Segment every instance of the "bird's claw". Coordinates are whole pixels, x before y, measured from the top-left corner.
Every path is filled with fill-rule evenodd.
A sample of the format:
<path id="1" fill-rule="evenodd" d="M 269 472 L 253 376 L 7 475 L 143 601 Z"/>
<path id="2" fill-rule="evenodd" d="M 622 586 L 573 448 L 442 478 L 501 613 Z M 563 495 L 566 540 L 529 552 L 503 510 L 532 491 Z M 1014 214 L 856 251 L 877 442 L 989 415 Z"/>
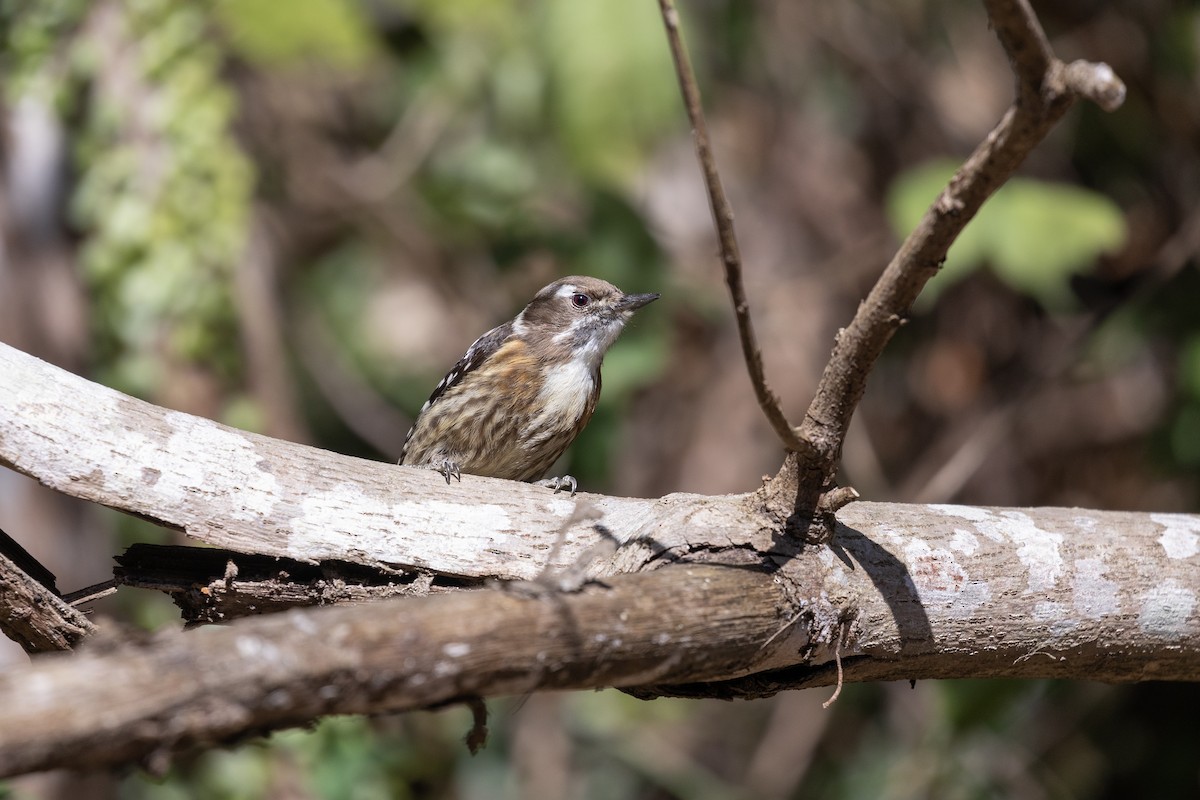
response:
<path id="1" fill-rule="evenodd" d="M 438 472 L 444 476 L 448 486 L 451 482 L 451 477 L 456 478 L 461 484 L 461 473 L 459 465 L 455 462 L 451 460 L 446 460 L 434 467 Z"/>
<path id="2" fill-rule="evenodd" d="M 562 476 L 537 481 L 536 485 L 553 489 L 556 494 L 564 489 L 569 488 L 571 497 L 575 497 L 577 486 L 577 482 L 575 478 L 569 475 Z"/>

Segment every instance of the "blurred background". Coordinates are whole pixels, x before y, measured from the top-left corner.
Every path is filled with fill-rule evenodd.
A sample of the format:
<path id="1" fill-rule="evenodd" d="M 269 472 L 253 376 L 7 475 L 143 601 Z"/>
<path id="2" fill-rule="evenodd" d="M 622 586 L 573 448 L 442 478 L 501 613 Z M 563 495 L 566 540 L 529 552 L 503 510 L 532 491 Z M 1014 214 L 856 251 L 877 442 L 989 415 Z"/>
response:
<path id="1" fill-rule="evenodd" d="M 344 453 L 394 462 L 414 412 L 475 336 L 515 313 L 539 287 L 562 274 L 587 273 L 664 298 L 638 316 L 606 359 L 601 407 L 562 465 L 588 490 L 641 496 L 748 491 L 779 466 L 782 454 L 752 397 L 727 303 L 712 228 L 656 6 L 651 0 L 216 0 L 34 0 L 1 3 L 0 340 L 110 386 L 172 408 Z M 971 226 L 876 368 L 845 451 L 845 478 L 869 499 L 1196 512 L 1200 482 L 1200 11 L 1190 2 L 1037 3 L 1059 57 L 1107 61 L 1130 87 L 1126 105 L 1113 115 L 1081 103 Z M 473 759 L 460 740 L 470 726 L 468 711 L 338 720 L 182 761 L 162 775 L 43 775 L 0 784 L 0 798 L 401 798 L 1182 797 L 1200 794 L 1200 689 L 1190 685 L 954 681 L 848 686 L 828 712 L 823 689 L 753 702 L 636 701 L 615 691 L 494 702 L 489 747 Z M 719 163 L 737 214 L 748 288 L 772 386 L 797 421 L 810 399 L 833 338 L 945 179 L 997 121 L 1011 99 L 1012 76 L 978 2 L 856 0 L 695 0 L 680 8 L 705 95 Z M 131 541 L 170 541 L 167 532 L 47 492 L 21 476 L 0 470 L 0 525 L 56 572 L 66 592 L 110 577 L 112 554 Z M 125 588 L 96 613 L 147 628 L 180 624 L 166 598 Z M 26 660 L 2 642 L 0 670 Z"/>

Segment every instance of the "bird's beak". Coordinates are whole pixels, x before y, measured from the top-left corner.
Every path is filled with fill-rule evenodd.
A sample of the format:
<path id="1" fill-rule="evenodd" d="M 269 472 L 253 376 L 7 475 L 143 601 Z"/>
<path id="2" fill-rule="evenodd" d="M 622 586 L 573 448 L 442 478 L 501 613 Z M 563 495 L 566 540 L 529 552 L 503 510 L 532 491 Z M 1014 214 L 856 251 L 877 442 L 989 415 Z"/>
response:
<path id="1" fill-rule="evenodd" d="M 656 293 L 648 293 L 644 294 L 624 294 L 616 304 L 618 310 L 631 312 L 643 307 L 653 301 L 659 299 L 660 294 Z"/>

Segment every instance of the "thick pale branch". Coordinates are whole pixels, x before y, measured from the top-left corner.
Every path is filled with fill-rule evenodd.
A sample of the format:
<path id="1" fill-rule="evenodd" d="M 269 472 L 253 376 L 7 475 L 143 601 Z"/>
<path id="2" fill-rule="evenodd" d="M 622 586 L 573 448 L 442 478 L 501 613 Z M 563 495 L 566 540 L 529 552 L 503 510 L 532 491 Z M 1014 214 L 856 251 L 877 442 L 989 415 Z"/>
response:
<path id="1" fill-rule="evenodd" d="M 1200 679 L 1200 517 L 1056 509 L 1016 510 L 855 503 L 842 510 L 829 547 L 799 547 L 760 493 L 720 497 L 670 496 L 655 500 L 587 496 L 594 513 L 577 513 L 575 504 L 538 487 L 468 477 L 450 487 L 430 472 L 367 462 L 231 429 L 133 400 L 0 345 L 0 459 L 62 491 L 162 521 L 232 551 L 316 562 L 358 563 L 396 576 L 397 591 L 422 591 L 452 578 L 473 586 L 490 576 L 537 579 L 518 588 L 401 598 L 350 608 L 304 610 L 114 648 L 64 661 L 44 660 L 0 678 L 0 771 L 14 772 L 62 763 L 110 763 L 305 721 L 319 714 L 424 707 L 471 695 L 489 696 L 543 688 L 617 685 L 645 693 L 749 695 L 832 680 L 832 643 L 839 642 L 848 680 L 965 676 L 1068 676 L 1101 680 Z M 218 566 L 229 592 L 271 568 L 235 558 Z M 560 574 L 601 576 L 607 582 L 575 595 L 557 591 Z"/>
<path id="2" fill-rule="evenodd" d="M 303 723 L 320 715 L 428 708 L 459 700 L 558 688 L 626 687 L 640 696 L 662 695 L 744 697 L 834 682 L 833 644 L 839 641 L 847 681 L 960 677 L 1068 677 L 1112 681 L 1200 679 L 1200 616 L 1197 612 L 1200 519 L 1195 516 L 1115 514 L 1060 509 L 1009 511 L 954 507 L 863 504 L 854 505 L 855 526 L 838 526 L 829 548 L 811 548 L 768 569 L 745 553 L 699 550 L 691 558 L 728 559 L 727 563 L 675 563 L 643 574 L 617 576 L 572 594 L 533 584 L 322 609 L 298 610 L 158 637 L 146 644 L 112 645 L 68 659 L 46 659 L 0 676 L 0 775 L 67 764 L 78 767 L 124 763 Z"/>
<path id="3" fill-rule="evenodd" d="M 655 508 L 702 512 L 708 498 L 644 500 L 581 495 L 575 500 L 540 487 L 472 476 L 448 486 L 435 472 L 358 459 L 230 428 L 209 420 L 163 409 L 88 381 L 0 343 L 0 462 L 67 494 L 150 519 L 217 547 L 314 563 L 329 559 L 382 567 L 450 574 L 462 578 L 532 579 L 546 569 L 567 569 L 594 540 L 585 537 L 593 528 L 585 521 L 571 523 L 579 503 L 591 503 L 603 517 L 606 528 L 619 538 L 638 536 Z M 561 534 L 562 547 L 552 547 Z"/>

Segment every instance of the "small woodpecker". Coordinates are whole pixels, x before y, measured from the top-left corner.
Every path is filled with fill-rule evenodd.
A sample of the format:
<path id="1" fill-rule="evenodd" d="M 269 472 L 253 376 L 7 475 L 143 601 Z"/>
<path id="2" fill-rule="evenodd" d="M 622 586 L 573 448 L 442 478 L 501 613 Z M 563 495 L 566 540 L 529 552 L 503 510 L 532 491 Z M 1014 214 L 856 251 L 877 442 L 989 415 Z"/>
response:
<path id="1" fill-rule="evenodd" d="M 480 336 L 438 384 L 422 408 L 405 442 L 399 463 L 436 469 L 450 482 L 451 475 L 461 480 L 461 473 L 535 482 L 547 471 L 589 422 L 600 394 L 602 358 L 636 310 L 659 298 L 659 294 L 626 294 L 608 282 L 592 277 L 570 276 L 549 284 L 514 318 Z M 568 487 L 573 495 L 578 482 L 565 476 L 540 482 L 558 491 Z"/>

